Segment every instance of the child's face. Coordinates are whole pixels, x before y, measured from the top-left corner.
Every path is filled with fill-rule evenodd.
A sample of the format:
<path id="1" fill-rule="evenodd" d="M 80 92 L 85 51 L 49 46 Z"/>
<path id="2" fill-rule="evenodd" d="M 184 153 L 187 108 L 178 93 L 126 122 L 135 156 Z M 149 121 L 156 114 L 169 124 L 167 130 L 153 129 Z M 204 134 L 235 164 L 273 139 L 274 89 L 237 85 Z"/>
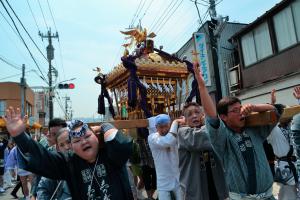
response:
<path id="1" fill-rule="evenodd" d="M 68 131 L 63 132 L 60 136 L 57 137 L 57 145 L 58 151 L 62 152 L 66 152 L 71 149 L 71 143 L 70 143 Z"/>
<path id="2" fill-rule="evenodd" d="M 79 138 L 72 138 L 71 140 L 72 148 L 75 154 L 76 154 L 83 159 L 88 161 L 89 162 L 94 162 L 96 159 L 98 152 L 99 148 L 99 144 L 98 139 L 94 133 L 90 130 L 87 130 L 86 134 L 83 136 Z M 80 126 L 79 128 L 75 129 L 75 131 L 79 131 L 80 130 Z"/>
<path id="3" fill-rule="evenodd" d="M 202 124 L 203 112 L 202 113 L 201 108 L 198 106 L 191 106 L 186 109 L 185 110 L 184 114 L 185 118 L 185 121 L 188 126 L 193 128 L 194 127 L 198 127 L 204 125 Z"/>

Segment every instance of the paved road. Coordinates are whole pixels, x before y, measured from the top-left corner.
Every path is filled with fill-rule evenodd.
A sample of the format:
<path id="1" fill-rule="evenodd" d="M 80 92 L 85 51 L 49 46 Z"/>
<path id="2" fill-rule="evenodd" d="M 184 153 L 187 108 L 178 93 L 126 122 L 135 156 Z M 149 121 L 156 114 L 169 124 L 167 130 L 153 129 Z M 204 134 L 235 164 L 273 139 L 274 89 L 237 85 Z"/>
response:
<path id="1" fill-rule="evenodd" d="M 12 188 L 8 188 L 10 189 L 7 189 L 5 193 L 1 194 L 0 195 L 0 199 L 3 200 L 12 200 L 14 199 L 10 194 L 12 190 Z M 277 197 L 279 188 L 277 184 L 275 183 L 274 182 L 273 189 L 273 193 L 275 197 Z M 22 197 L 22 194 L 20 189 L 17 195 L 20 197 Z M 143 194 L 144 192 L 144 195 L 146 195 L 144 190 Z M 21 199 L 23 198 L 18 198 Z"/>
<path id="2" fill-rule="evenodd" d="M 10 194 L 13 188 L 10 188 L 6 190 L 5 193 L 0 194 L 0 199 L 3 200 L 11 200 L 16 198 L 13 198 Z M 23 196 L 21 190 L 22 189 L 20 189 L 17 195 L 20 197 L 22 197 Z M 18 198 L 21 199 L 23 198 Z"/>

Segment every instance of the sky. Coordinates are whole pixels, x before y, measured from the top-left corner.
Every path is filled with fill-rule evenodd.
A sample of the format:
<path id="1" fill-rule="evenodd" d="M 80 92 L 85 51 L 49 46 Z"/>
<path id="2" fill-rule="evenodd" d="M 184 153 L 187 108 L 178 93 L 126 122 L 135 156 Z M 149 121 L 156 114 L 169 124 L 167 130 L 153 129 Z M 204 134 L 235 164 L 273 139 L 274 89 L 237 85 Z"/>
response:
<path id="1" fill-rule="evenodd" d="M 59 35 L 59 41 L 52 39 L 55 50 L 53 65 L 58 70 L 58 77 L 55 83 L 74 78 L 75 90 L 58 90 L 54 102 L 54 117 L 64 117 L 63 107 L 64 103 L 63 97 L 67 95 L 71 98 L 74 117 L 97 117 L 97 100 L 101 87 L 94 82 L 95 73 L 92 69 L 100 66 L 103 72 L 107 73 L 120 62 L 120 58 L 124 50 L 121 46 L 124 42 L 124 37 L 119 30 L 126 30 L 130 24 L 137 25 L 140 21 L 142 26 L 158 34 L 154 41 L 156 47 L 162 45 L 164 50 L 170 53 L 175 53 L 192 35 L 199 27 L 199 18 L 194 3 L 188 0 L 76 0 L 7 0 L 10 4 L 28 32 L 41 51 L 46 55 L 47 39 L 42 41 L 38 31 L 45 34 L 50 27 L 53 33 L 57 31 Z M 37 68 L 13 26 L 13 24 L 1 3 L 0 6 L 0 56 L 17 66 L 26 65 L 26 81 L 29 86 L 46 86 Z M 217 0 L 216 10 L 218 15 L 229 16 L 229 22 L 250 23 L 275 5 L 280 0 Z M 44 76 L 47 78 L 48 64 L 16 19 L 14 18 L 16 25 L 38 64 Z M 19 82 L 21 71 L 10 66 L 0 60 L 0 82 L 8 81 Z M 203 18 L 208 8 L 204 0 L 198 0 L 202 5 L 198 5 L 203 21 L 210 18 Z M 9 9 L 6 0 L 0 0 L 4 2 L 5 6 Z"/>

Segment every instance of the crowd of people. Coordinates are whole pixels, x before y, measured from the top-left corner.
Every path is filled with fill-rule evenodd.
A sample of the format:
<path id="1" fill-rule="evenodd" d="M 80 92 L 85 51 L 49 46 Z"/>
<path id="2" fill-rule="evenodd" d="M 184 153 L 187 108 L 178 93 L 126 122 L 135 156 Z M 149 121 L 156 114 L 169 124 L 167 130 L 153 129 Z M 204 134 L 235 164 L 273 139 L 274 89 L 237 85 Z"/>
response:
<path id="1" fill-rule="evenodd" d="M 216 105 L 209 94 L 198 68 L 198 64 L 194 63 L 195 77 L 197 81 L 202 105 L 192 102 L 186 104 L 183 109 L 181 118 L 172 120 L 168 114 L 162 114 L 148 119 L 149 123 L 148 128 L 137 128 L 137 137 L 133 139 L 117 129 L 111 123 L 103 123 L 98 126 L 90 127 L 84 122 L 76 120 L 68 124 L 63 120 L 57 118 L 50 121 L 48 132 L 38 141 L 33 139 L 26 132 L 26 125 L 27 117 L 21 117 L 19 109 L 9 108 L 4 117 L 11 139 L 0 142 L 0 152 L 5 152 L 0 164 L 0 173 L 6 176 L 4 185 L 0 180 L 0 186 L 15 187 L 11 195 L 17 198 L 17 190 L 21 187 L 25 198 L 42 200 L 57 199 L 85 199 L 92 200 L 96 199 L 111 200 L 151 199 L 168 200 L 223 200 L 227 199 L 236 200 L 275 200 L 273 189 L 274 181 L 280 189 L 276 197 L 281 200 L 295 200 L 300 199 L 299 172 L 300 141 L 300 115 L 296 115 L 293 119 L 278 120 L 286 106 L 276 102 L 276 90 L 271 91 L 271 103 L 261 104 L 248 104 L 242 105 L 240 100 L 235 97 L 224 97 Z M 276 112 L 277 124 L 268 124 L 257 126 L 246 126 L 246 117 L 254 112 L 264 112 L 271 111 Z M 294 88 L 295 104 L 300 103 L 300 86 Z M 16 185 L 12 184 L 13 179 L 18 180 Z M 32 185 L 29 192 L 28 182 Z M 1 187 L 0 192 L 5 192 Z"/>

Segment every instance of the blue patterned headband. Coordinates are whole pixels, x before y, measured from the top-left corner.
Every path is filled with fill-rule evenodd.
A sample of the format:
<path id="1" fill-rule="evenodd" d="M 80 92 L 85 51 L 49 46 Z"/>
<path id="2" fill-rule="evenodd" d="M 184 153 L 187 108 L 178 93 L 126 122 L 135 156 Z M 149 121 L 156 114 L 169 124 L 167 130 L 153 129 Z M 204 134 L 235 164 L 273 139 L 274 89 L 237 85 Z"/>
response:
<path id="1" fill-rule="evenodd" d="M 74 120 L 69 124 L 68 129 L 69 127 L 69 137 L 72 138 L 78 138 L 84 136 L 89 128 L 87 124 L 80 120 Z M 80 130 L 78 131 L 71 130 L 74 129 L 74 127 L 79 126 L 82 125 Z"/>

